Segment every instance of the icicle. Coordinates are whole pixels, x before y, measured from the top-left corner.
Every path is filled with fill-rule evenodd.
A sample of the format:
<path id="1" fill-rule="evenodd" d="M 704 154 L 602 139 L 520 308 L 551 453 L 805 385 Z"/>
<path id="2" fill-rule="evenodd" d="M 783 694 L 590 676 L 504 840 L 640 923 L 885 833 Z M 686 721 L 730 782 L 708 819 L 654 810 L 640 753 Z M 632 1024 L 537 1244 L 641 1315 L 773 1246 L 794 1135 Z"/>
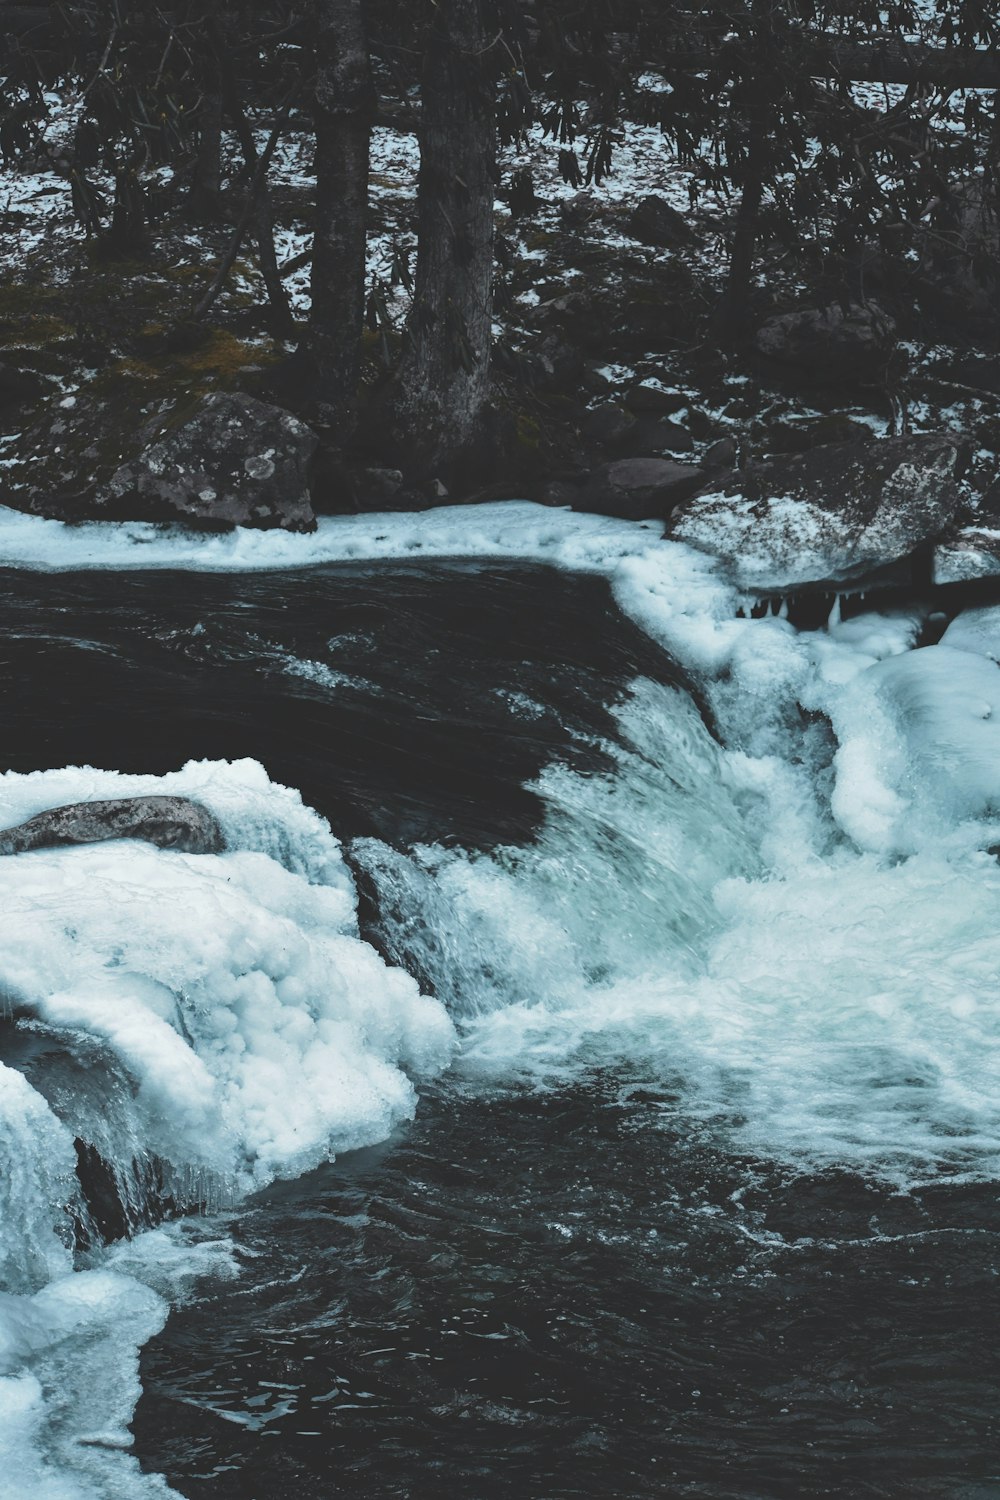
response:
<path id="1" fill-rule="evenodd" d="M 789 601 L 787 597 L 781 597 L 779 603 L 779 608 L 777 612 L 777 617 L 786 622 L 789 617 Z"/>
<path id="2" fill-rule="evenodd" d="M 841 596 L 838 592 L 834 597 L 834 602 L 831 608 L 827 623 L 827 629 L 829 630 L 837 626 L 841 623 Z"/>

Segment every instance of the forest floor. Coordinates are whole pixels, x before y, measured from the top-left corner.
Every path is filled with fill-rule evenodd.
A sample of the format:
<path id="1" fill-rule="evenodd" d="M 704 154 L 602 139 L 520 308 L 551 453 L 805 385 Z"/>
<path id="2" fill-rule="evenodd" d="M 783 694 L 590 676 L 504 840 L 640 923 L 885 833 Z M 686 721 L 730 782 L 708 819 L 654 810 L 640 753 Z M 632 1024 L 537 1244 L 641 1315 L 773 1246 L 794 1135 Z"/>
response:
<path id="1" fill-rule="evenodd" d="M 916 270 L 908 288 L 867 269 L 865 289 L 895 318 L 901 335 L 896 356 L 877 380 L 826 385 L 822 371 L 782 373 L 756 356 L 722 354 L 712 330 L 725 273 L 725 244 L 732 204 L 711 193 L 693 196 L 694 172 L 672 158 L 656 127 L 623 126 L 608 179 L 580 190 L 559 180 L 557 148 L 539 134 L 508 154 L 504 173 L 530 166 L 538 201 L 529 213 L 516 216 L 506 201 L 497 202 L 501 276 L 495 327 L 499 398 L 508 408 L 509 447 L 488 494 L 559 500 L 560 484 L 611 457 L 659 455 L 697 465 L 720 439 L 732 437 L 744 457 L 763 457 L 857 435 L 952 429 L 961 434 L 969 456 L 966 484 L 971 503 L 996 480 L 1000 443 L 1000 379 L 995 326 L 954 314 L 961 301 L 937 280 L 929 302 Z M 7 505 L 73 518 L 86 516 L 91 487 L 135 451 L 140 433 L 157 414 L 216 389 L 274 395 L 293 344 L 274 337 L 252 245 L 246 247 L 206 320 L 193 317 L 243 209 L 234 142 L 227 143 L 233 186 L 223 191 L 218 218 L 209 224 L 187 220 L 172 201 L 166 172 L 149 183 L 163 210 L 150 224 L 146 245 L 130 259 L 110 259 L 98 238 L 86 236 L 74 215 L 64 160 L 73 108 L 53 94 L 43 142 L 32 161 L 0 169 L 0 219 L 7 231 L 0 259 L 0 498 Z M 382 330 L 366 332 L 365 399 L 377 394 L 400 339 L 409 296 L 397 266 L 414 263 L 418 149 L 412 133 L 386 126 L 374 132 L 369 277 L 386 315 Z M 310 139 L 294 121 L 275 158 L 270 185 L 279 263 L 301 262 L 309 244 L 312 203 Z M 774 252 L 759 270 L 755 292 L 755 321 L 810 302 L 801 265 L 791 252 Z M 668 393 L 669 421 L 642 419 L 631 436 L 609 449 L 593 410 L 621 404 L 639 382 Z M 639 202 L 654 193 L 683 216 L 684 228 L 673 247 L 644 243 L 632 217 Z M 297 321 L 309 313 L 308 264 L 287 274 L 286 284 Z M 320 509 L 355 509 L 364 499 L 327 492 Z M 377 438 L 355 456 L 379 464 Z"/>

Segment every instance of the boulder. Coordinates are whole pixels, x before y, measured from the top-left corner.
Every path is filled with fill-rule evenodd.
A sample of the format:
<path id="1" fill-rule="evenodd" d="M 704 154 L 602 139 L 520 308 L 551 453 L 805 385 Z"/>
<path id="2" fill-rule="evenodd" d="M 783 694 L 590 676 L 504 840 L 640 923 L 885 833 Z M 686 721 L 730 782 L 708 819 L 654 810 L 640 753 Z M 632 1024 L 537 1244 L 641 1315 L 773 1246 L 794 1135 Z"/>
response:
<path id="1" fill-rule="evenodd" d="M 803 452 L 816 447 L 842 443 L 866 443 L 874 440 L 874 434 L 869 426 L 842 413 L 832 413 L 824 417 L 798 418 L 791 417 L 767 424 L 765 440 L 771 453 L 790 453 Z"/>
<path id="2" fill-rule="evenodd" d="M 626 438 L 637 425 L 637 418 L 622 406 L 614 403 L 606 403 L 591 409 L 587 414 L 582 425 L 583 434 L 592 441 L 603 445 L 614 446 Z"/>
<path id="3" fill-rule="evenodd" d="M 702 456 L 702 462 L 706 469 L 731 469 L 735 467 L 738 459 L 739 447 L 736 439 L 732 436 L 726 436 L 711 444 Z"/>
<path id="4" fill-rule="evenodd" d="M 777 316 L 764 323 L 757 331 L 754 342 L 759 353 L 790 371 L 821 384 L 835 384 L 876 378 L 884 369 L 896 345 L 896 331 L 894 321 L 874 303 L 842 305 L 834 303 L 822 308 L 805 308 Z"/>
<path id="5" fill-rule="evenodd" d="M 212 393 L 200 399 L 192 412 L 168 417 L 139 456 L 121 465 L 97 497 L 97 506 L 120 518 L 182 521 L 216 529 L 229 529 L 238 526 L 309 531 L 316 526 L 309 494 L 309 467 L 319 440 L 313 432 L 288 412 L 240 393 Z"/>
<path id="6" fill-rule="evenodd" d="M 628 226 L 630 235 L 644 244 L 660 248 L 675 249 L 684 247 L 693 243 L 695 236 L 685 216 L 672 207 L 663 197 L 654 194 L 644 198 L 631 215 Z"/>
<path id="7" fill-rule="evenodd" d="M 647 415 L 639 418 L 623 440 L 622 448 L 625 455 L 639 457 L 692 452 L 695 442 L 686 427 L 665 417 Z"/>
<path id="8" fill-rule="evenodd" d="M 960 448 L 953 434 L 931 434 L 821 447 L 804 454 L 761 462 L 748 471 L 719 475 L 673 517 L 670 535 L 726 561 L 737 581 L 748 588 L 778 592 L 812 583 L 826 584 L 856 580 L 907 558 L 940 535 L 955 512 L 959 497 L 955 476 Z"/>
<path id="9" fill-rule="evenodd" d="M 13 855 L 37 849 L 69 845 L 78 845 L 121 839 L 139 839 L 165 849 L 194 854 L 218 854 L 225 848 L 225 840 L 217 820 L 205 807 L 184 797 L 166 796 L 147 796 L 72 804 L 41 813 L 16 827 L 0 832 L 0 855 Z"/>
<path id="10" fill-rule="evenodd" d="M 967 583 L 982 580 L 995 580 L 1000 577 L 1000 520 L 988 524 L 967 526 L 950 530 L 934 547 L 932 577 L 934 583 L 940 585 Z"/>
<path id="11" fill-rule="evenodd" d="M 687 406 L 690 398 L 683 392 L 665 387 L 654 380 L 647 380 L 632 386 L 628 391 L 625 398 L 626 405 L 632 412 L 642 415 L 670 415 Z"/>
<path id="12" fill-rule="evenodd" d="M 592 473 L 573 502 L 576 509 L 633 520 L 668 516 L 677 504 L 696 490 L 704 482 L 704 471 L 698 467 L 656 457 L 625 458 L 602 466 Z"/>

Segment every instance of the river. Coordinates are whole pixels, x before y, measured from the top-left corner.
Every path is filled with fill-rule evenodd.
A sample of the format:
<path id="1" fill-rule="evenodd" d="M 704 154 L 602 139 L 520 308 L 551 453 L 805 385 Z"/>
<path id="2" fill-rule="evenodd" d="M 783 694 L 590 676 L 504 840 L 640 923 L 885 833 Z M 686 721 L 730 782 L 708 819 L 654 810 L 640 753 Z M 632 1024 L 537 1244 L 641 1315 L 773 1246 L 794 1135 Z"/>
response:
<path id="1" fill-rule="evenodd" d="M 669 564 L 673 622 L 651 628 L 647 557 L 625 582 L 523 559 L 384 559 L 245 572 L 80 568 L 2 573 L 3 823 L 71 799 L 163 788 L 201 797 L 224 823 L 230 853 L 190 857 L 128 844 L 36 853 L 3 862 L 0 1057 L 0 1493 L 15 1500 L 437 1496 L 999 1497 L 997 1324 L 1000 1253 L 1000 871 L 987 849 L 997 839 L 990 610 L 949 629 L 919 600 L 805 630 L 714 593 L 693 564 Z"/>

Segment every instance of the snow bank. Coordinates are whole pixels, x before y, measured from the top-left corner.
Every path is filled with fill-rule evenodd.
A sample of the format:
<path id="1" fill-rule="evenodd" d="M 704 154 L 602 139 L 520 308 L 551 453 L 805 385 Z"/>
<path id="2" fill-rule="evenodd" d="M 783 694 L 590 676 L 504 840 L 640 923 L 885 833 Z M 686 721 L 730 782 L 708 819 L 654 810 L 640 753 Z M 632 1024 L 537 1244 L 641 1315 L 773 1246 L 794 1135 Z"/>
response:
<path id="1" fill-rule="evenodd" d="M 624 522 L 600 516 L 586 516 L 527 502 L 511 501 L 485 505 L 442 507 L 416 514 L 391 513 L 321 518 L 316 532 L 308 534 L 240 529 L 224 534 L 198 534 L 148 523 L 91 522 L 73 526 L 0 507 L 0 565 L 54 571 L 97 569 L 185 569 L 197 571 L 263 571 L 312 567 L 320 564 L 458 557 L 548 561 L 567 568 L 598 569 L 663 534 L 661 524 Z"/>

